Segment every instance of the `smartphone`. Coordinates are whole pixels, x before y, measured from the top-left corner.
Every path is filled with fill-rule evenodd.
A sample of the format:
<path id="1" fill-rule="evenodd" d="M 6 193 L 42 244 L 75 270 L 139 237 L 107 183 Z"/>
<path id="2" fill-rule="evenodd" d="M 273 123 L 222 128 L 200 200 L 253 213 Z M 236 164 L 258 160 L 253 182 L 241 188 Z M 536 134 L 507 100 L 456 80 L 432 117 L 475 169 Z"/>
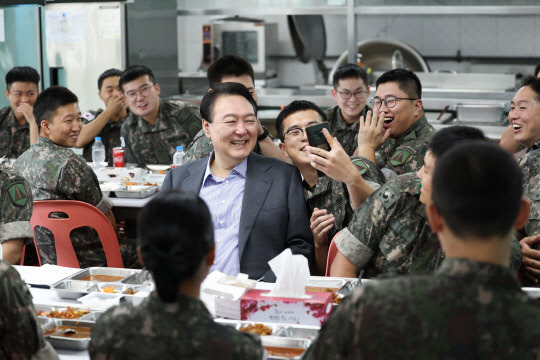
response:
<path id="1" fill-rule="evenodd" d="M 323 133 L 322 134 L 322 129 L 325 128 L 330 132 L 329 125 L 327 122 L 323 122 L 307 127 L 305 130 L 308 140 L 310 146 L 319 148 L 327 151 L 331 150 L 329 145 Z"/>

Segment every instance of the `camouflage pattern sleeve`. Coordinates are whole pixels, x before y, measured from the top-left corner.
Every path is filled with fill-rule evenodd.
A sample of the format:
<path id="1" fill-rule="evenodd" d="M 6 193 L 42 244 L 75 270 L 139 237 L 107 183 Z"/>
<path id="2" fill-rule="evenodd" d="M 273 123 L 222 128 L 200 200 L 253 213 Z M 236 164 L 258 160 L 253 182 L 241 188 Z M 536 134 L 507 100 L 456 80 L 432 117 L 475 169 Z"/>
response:
<path id="1" fill-rule="evenodd" d="M 21 279 L 17 271 L 5 261 L 0 261 L 0 359 L 26 359 L 30 358 L 46 345 L 36 317 L 31 295 L 26 285 Z"/>
<path id="2" fill-rule="evenodd" d="M 202 120 L 200 114 L 200 109 L 197 105 L 190 103 L 185 103 L 185 107 L 183 111 L 183 125 L 185 129 L 191 140 L 188 143 L 188 144 L 192 142 L 195 137 L 202 129 Z"/>
<path id="3" fill-rule="evenodd" d="M 527 190 L 525 195 L 531 202 L 531 209 L 528 220 L 525 226 L 525 230 L 526 236 L 531 236 L 540 234 L 540 174 L 532 178 L 528 183 Z"/>
<path id="4" fill-rule="evenodd" d="M 380 186 L 387 181 L 384 174 L 378 166 L 366 158 L 359 156 L 352 156 L 351 159 L 352 163 L 355 165 L 359 172 L 361 174 L 365 181 L 370 182 L 370 185 L 376 184 Z"/>
<path id="5" fill-rule="evenodd" d="M 214 149 L 212 142 L 204 133 L 205 132 L 201 129 L 196 135 L 193 140 L 189 145 L 186 150 L 184 159 L 184 163 L 186 163 L 201 159 L 209 156 Z"/>
<path id="6" fill-rule="evenodd" d="M 133 154 L 133 149 L 132 147 L 130 133 L 127 124 L 127 122 L 125 122 L 122 127 L 121 130 L 121 135 L 124 139 L 125 143 L 124 152 L 126 165 L 128 163 L 132 163 L 137 164 L 137 161 Z"/>
<path id="7" fill-rule="evenodd" d="M 33 202 L 30 188 L 26 180 L 4 165 L 0 165 L 0 243 L 13 239 L 23 239 L 25 245 L 31 243 L 33 239 L 33 232 L 30 223 L 30 219 L 32 215 L 32 208 Z"/>

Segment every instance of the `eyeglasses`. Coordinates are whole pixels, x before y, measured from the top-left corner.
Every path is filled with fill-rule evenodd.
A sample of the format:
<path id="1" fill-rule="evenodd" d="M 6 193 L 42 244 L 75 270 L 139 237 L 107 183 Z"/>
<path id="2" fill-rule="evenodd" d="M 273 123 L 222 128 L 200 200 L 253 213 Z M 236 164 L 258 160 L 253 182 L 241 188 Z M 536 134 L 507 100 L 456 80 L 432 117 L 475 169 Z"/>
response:
<path id="1" fill-rule="evenodd" d="M 137 90 L 132 90 L 127 92 L 126 94 L 126 98 L 130 100 L 135 100 L 138 94 L 139 94 L 143 97 L 145 97 L 149 95 L 152 88 L 152 86 L 148 85 L 143 85 L 142 87 Z"/>
<path id="2" fill-rule="evenodd" d="M 382 99 L 376 97 L 376 98 L 372 99 L 370 103 L 374 109 L 376 109 L 380 108 L 383 102 L 384 102 L 387 108 L 392 108 L 396 106 L 396 102 L 400 100 L 419 100 L 415 98 L 400 98 L 392 96 L 387 96 L 386 98 Z"/>
<path id="3" fill-rule="evenodd" d="M 288 135 L 289 139 L 292 141 L 300 141 L 303 137 L 304 132 L 305 130 L 301 128 L 293 128 L 288 130 L 284 133 L 284 137 Z"/>
<path id="4" fill-rule="evenodd" d="M 360 100 L 365 98 L 368 92 L 363 90 L 355 92 L 352 93 L 348 91 L 341 92 L 336 90 L 336 92 L 340 95 L 341 99 L 346 100 L 350 99 L 353 94 L 355 98 Z"/>

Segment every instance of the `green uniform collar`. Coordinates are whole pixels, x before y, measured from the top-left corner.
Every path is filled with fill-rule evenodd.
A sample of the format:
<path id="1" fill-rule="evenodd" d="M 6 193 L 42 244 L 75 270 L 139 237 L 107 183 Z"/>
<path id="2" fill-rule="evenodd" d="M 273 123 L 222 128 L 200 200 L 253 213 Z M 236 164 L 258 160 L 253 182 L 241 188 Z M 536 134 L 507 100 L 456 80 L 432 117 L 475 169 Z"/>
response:
<path id="1" fill-rule="evenodd" d="M 354 123 L 350 124 L 347 123 L 342 116 L 340 108 L 337 105 L 335 108 L 336 118 L 335 116 L 336 121 L 332 122 L 333 130 L 337 131 L 338 130 L 348 130 L 359 129 L 359 121 L 358 121 L 361 116 L 366 116 L 368 110 L 372 110 L 371 109 L 368 105 L 366 105 L 363 110 L 360 114 L 358 118 Z"/>
<path id="2" fill-rule="evenodd" d="M 533 145 L 526 150 L 526 154 L 527 153 L 531 151 L 540 149 L 540 139 L 538 139 Z"/>
<path id="3" fill-rule="evenodd" d="M 516 275 L 509 267 L 475 261 L 463 258 L 446 258 L 436 272 L 437 275 L 442 275 L 458 279 L 462 279 L 468 283 L 493 283 L 500 287 L 514 287 L 520 290 L 520 286 L 517 280 Z"/>

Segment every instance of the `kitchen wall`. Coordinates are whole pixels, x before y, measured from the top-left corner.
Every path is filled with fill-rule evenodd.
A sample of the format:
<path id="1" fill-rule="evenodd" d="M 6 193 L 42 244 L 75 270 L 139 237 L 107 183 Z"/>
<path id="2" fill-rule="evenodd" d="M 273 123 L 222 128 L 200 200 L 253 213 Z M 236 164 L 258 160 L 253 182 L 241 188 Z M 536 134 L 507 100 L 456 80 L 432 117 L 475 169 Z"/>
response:
<path id="1" fill-rule="evenodd" d="M 455 56 L 459 50 L 464 57 L 536 57 L 540 59 L 540 15 L 445 15 L 357 15 L 357 41 L 372 38 L 394 38 L 405 42 L 417 49 L 424 56 Z M 264 16 L 265 21 L 278 23 L 279 33 L 279 54 L 282 58 L 278 61 L 278 72 L 281 87 L 312 86 L 315 82 L 313 66 L 291 58 L 294 53 L 288 30 L 286 16 Z M 197 71 L 200 65 L 202 53 L 201 36 L 201 25 L 210 21 L 225 16 L 178 16 L 179 65 L 180 71 Z M 464 61 L 439 60 L 427 62 L 432 70 L 448 69 L 460 72 L 503 73 L 532 74 L 535 64 L 495 64 Z M 331 69 L 335 60 L 347 47 L 346 38 L 347 28 L 345 15 L 324 15 L 327 37 L 327 56 L 332 58 L 324 62 Z"/>

